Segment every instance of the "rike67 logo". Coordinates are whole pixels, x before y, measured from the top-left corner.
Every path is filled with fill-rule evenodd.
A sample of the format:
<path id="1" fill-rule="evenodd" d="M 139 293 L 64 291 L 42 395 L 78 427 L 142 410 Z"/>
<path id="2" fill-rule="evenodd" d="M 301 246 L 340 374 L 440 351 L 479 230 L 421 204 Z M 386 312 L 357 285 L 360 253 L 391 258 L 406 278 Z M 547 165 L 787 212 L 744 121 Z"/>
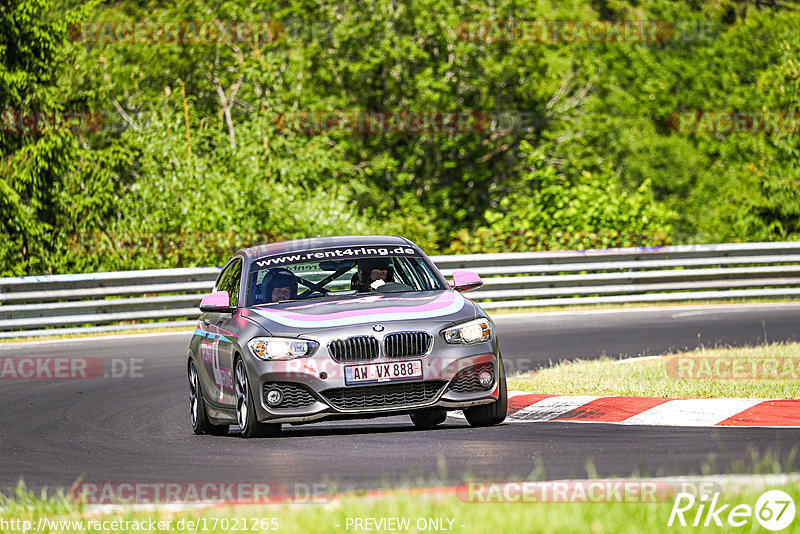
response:
<path id="1" fill-rule="evenodd" d="M 688 493 L 677 493 L 668 522 L 668 526 L 715 526 L 722 527 L 726 522 L 729 527 L 742 527 L 752 522 L 753 518 L 765 529 L 773 531 L 779 531 L 785 529 L 792 524 L 796 514 L 795 504 L 790 495 L 780 490 L 768 490 L 757 499 L 754 508 L 748 504 L 719 504 L 720 493 L 714 493 L 709 501 L 709 494 L 704 494 L 698 497 Z"/>

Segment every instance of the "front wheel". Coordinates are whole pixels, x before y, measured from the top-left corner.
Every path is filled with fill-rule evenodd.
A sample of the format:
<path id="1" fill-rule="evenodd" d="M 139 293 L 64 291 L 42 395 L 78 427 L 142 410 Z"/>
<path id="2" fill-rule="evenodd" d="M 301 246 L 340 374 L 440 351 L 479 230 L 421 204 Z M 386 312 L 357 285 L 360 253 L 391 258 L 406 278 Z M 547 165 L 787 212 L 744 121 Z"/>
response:
<path id="1" fill-rule="evenodd" d="M 235 385 L 237 421 L 240 427 L 242 437 L 246 438 L 257 437 L 275 437 L 280 433 L 281 423 L 265 424 L 257 420 L 254 404 L 257 398 L 253 395 L 247 375 L 244 363 L 242 359 L 238 359 L 235 368 L 236 383 Z"/>
<path id="2" fill-rule="evenodd" d="M 193 361 L 189 361 L 188 375 L 190 394 L 191 422 L 194 434 L 226 435 L 229 429 L 229 425 L 216 425 L 211 423 L 208 418 L 203 397 L 198 375 Z"/>
<path id="3" fill-rule="evenodd" d="M 505 419 L 507 411 L 507 386 L 503 362 L 499 356 L 498 358 L 499 362 L 498 367 L 498 374 L 499 386 L 498 399 L 494 402 L 490 404 L 479 405 L 465 409 L 464 414 L 471 427 L 479 427 L 495 425 L 500 423 Z"/>

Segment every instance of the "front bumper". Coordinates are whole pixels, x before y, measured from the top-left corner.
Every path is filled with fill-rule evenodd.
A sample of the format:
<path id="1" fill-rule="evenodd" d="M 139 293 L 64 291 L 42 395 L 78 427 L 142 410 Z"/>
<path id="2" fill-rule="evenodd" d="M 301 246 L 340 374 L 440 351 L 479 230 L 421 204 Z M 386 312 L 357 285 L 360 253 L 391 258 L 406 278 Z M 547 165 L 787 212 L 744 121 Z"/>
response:
<path id="1" fill-rule="evenodd" d="M 344 368 L 355 363 L 337 363 L 325 353 L 311 358 L 276 362 L 251 362 L 257 367 L 253 383 L 258 389 L 254 392 L 256 413 L 259 421 L 278 423 L 302 423 L 330 419 L 376 417 L 409 413 L 422 409 L 438 407 L 453 410 L 497 401 L 499 361 L 493 341 L 473 346 L 446 346 L 439 350 L 435 345 L 427 355 L 399 359 L 382 357 L 368 363 L 394 363 L 420 359 L 423 369 L 423 379 L 363 385 L 346 385 L 344 378 Z M 491 370 L 495 381 L 487 388 L 481 387 L 476 378 L 480 370 Z M 282 392 L 282 403 L 278 406 L 268 406 L 266 399 L 267 392 L 276 389 Z"/>

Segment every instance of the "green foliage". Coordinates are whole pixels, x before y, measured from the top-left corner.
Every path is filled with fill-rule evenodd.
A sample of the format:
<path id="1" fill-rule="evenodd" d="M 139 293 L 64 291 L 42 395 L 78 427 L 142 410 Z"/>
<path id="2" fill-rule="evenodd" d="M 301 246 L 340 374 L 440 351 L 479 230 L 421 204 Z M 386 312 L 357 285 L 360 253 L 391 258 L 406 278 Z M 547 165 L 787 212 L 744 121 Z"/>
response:
<path id="1" fill-rule="evenodd" d="M 55 127 L 52 121 L 55 113 L 89 112 L 96 106 L 94 96 L 72 86 L 72 64 L 78 53 L 68 39 L 67 28 L 90 11 L 92 4 L 68 11 L 62 17 L 52 17 L 51 2 L 44 0 L 23 0 L 10 7 L 0 7 L 0 54 L 4 58 L 0 68 L 0 108 L 7 131 L 0 136 L 0 238 L 0 273 L 7 275 L 35 274 L 64 270 L 70 260 L 66 248 L 69 231 L 89 225 L 101 224 L 118 192 L 111 184 L 110 169 L 128 158 L 125 147 L 113 146 L 91 148 L 77 138 L 71 129 Z M 20 127 L 20 117 L 41 112 L 47 121 L 37 121 L 32 129 Z"/>
<path id="2" fill-rule="evenodd" d="M 664 43 L 637 46 L 603 43 L 594 48 L 582 65 L 593 88 L 586 96 L 575 119 L 548 133 L 541 147 L 570 176 L 611 163 L 629 191 L 649 178 L 657 199 L 680 214 L 671 231 L 672 242 L 710 242 L 798 239 L 797 185 L 797 134 L 756 133 L 692 134 L 673 132 L 667 127 L 670 114 L 678 110 L 745 111 L 796 111 L 798 79 L 797 53 L 800 39 L 795 29 L 800 21 L 800 9 L 791 3 L 772 9 L 757 7 L 754 3 L 725 1 L 702 4 L 653 0 L 635 8 L 620 2 L 607 16 L 614 19 L 651 19 L 672 21 L 677 33 Z"/>
<path id="3" fill-rule="evenodd" d="M 0 229 L 0 264 L 11 266 L 2 270 L 16 273 L 41 270 L 42 266 L 38 257 L 44 248 L 43 244 L 55 229 L 56 184 L 63 173 L 69 172 L 76 148 L 73 138 L 65 133 L 49 132 L 42 135 L 28 135 L 5 133 L 0 135 Z M 5 59 L 0 66 L 0 110 L 63 110 L 63 103 L 59 100 L 60 65 L 64 58 L 65 26 L 64 21 L 53 23 L 44 22 L 47 5 L 46 0 L 24 0 L 14 5 L 0 7 L 0 55 Z M 3 122 L 10 125 L 18 121 L 19 115 L 5 112 Z"/>
<path id="4" fill-rule="evenodd" d="M 181 0 L 167 4 L 138 0 L 84 4 L 77 0 L 24 0 L 0 6 L 0 111 L 83 110 L 99 113 L 105 121 L 99 132 L 0 133 L 0 275 L 219 264 L 233 249 L 266 240 L 346 233 L 395 233 L 411 238 L 433 253 L 800 239 L 800 167 L 796 133 L 686 134 L 669 129 L 669 115 L 680 110 L 800 110 L 799 9 L 789 2 L 770 6 L 743 0 L 691 1 L 687 0 L 524 2 L 508 0 L 480 4 L 463 0 L 366 0 L 356 3 L 277 2 Z M 125 44 L 70 41 L 69 24 L 84 21 L 278 21 L 284 28 L 275 42 Z M 488 131 L 449 133 L 301 133 L 284 127 L 285 117 L 297 111 L 477 111 L 495 119 Z M 663 42 L 546 42 L 464 38 L 463 21 L 512 20 L 662 20 L 671 22 L 676 32 Z M 496 120 L 503 116 L 517 119 L 514 128 Z"/>
<path id="5" fill-rule="evenodd" d="M 484 216 L 489 226 L 477 230 L 480 239 L 466 239 L 454 242 L 455 252 L 501 251 L 510 248 L 509 236 L 515 236 L 513 249 L 518 251 L 547 249 L 594 248 L 625 245 L 662 245 L 671 231 L 670 223 L 678 217 L 655 200 L 650 181 L 645 179 L 633 192 L 624 189 L 619 178 L 609 167 L 595 173 L 585 171 L 573 181 L 558 173 L 542 152 L 523 141 L 520 148 L 527 158 L 528 170 L 514 191 L 503 197 L 496 208 L 488 209 Z M 633 244 L 622 240 L 639 240 Z"/>

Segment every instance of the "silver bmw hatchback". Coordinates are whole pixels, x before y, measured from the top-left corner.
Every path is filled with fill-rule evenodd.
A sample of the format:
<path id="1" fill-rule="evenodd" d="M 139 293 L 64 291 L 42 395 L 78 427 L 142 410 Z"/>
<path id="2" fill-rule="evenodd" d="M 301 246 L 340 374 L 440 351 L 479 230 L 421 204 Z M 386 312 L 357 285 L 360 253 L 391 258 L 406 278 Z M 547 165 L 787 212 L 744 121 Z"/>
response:
<path id="1" fill-rule="evenodd" d="M 487 426 L 503 422 L 507 407 L 506 380 L 494 324 L 484 311 L 461 293 L 481 286 L 480 276 L 470 271 L 455 271 L 452 287 L 419 247 L 405 238 L 390 236 L 342 236 L 272 243 L 241 250 L 233 255 L 218 275 L 213 292 L 202 299 L 200 320 L 190 343 L 187 362 L 192 428 L 196 434 L 227 435 L 230 425 L 237 425 L 243 437 L 277 436 L 283 423 L 302 424 L 325 420 L 369 418 L 407 414 L 416 427 L 432 427 L 445 421 L 448 410 L 462 410 L 471 426 Z"/>

